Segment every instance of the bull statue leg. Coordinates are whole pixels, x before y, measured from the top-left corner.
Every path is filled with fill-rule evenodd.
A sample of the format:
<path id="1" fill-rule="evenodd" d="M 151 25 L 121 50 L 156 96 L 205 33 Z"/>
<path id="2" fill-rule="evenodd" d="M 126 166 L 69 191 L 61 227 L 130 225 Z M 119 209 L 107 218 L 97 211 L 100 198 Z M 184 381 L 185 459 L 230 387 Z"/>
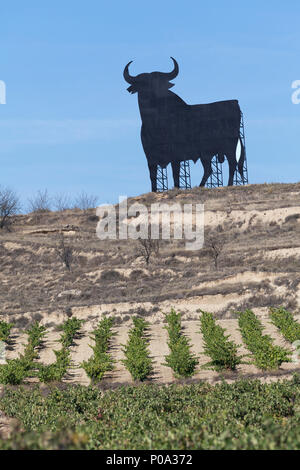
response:
<path id="1" fill-rule="evenodd" d="M 179 188 L 179 178 L 180 166 L 180 162 L 173 162 L 171 163 L 172 167 L 172 170 L 174 182 L 174 186 L 175 188 Z"/>
<path id="2" fill-rule="evenodd" d="M 234 154 L 236 153 L 227 155 L 227 158 L 229 166 L 229 177 L 228 186 L 233 186 L 233 182 L 234 176 L 237 166 L 236 155 Z"/>
<path id="3" fill-rule="evenodd" d="M 148 165 L 149 169 L 151 184 L 152 192 L 157 192 L 157 164 L 153 164 L 155 165 Z"/>
<path id="4" fill-rule="evenodd" d="M 209 177 L 211 176 L 212 172 L 211 162 L 212 158 L 210 156 L 209 158 L 205 157 L 201 157 L 201 161 L 204 169 L 204 174 L 202 180 L 200 184 L 200 187 L 204 187 Z"/>
<path id="5" fill-rule="evenodd" d="M 241 139 L 240 138 L 241 149 L 241 153 L 240 158 L 238 164 L 238 170 L 240 174 L 242 179 L 244 179 L 244 170 L 245 154 L 245 148 L 243 143 Z"/>

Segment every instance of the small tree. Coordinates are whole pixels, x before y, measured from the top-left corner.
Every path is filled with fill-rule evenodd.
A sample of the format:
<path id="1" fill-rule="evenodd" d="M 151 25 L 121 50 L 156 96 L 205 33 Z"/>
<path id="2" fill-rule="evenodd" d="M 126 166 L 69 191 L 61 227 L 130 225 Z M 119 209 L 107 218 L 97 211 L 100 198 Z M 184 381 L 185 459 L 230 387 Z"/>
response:
<path id="1" fill-rule="evenodd" d="M 94 195 L 90 195 L 83 191 L 76 197 L 75 201 L 74 206 L 75 207 L 84 211 L 85 211 L 91 208 L 95 208 L 97 206 L 98 198 L 98 197 Z"/>
<path id="2" fill-rule="evenodd" d="M 58 195 L 54 196 L 53 201 L 54 208 L 58 211 L 62 211 L 73 208 L 72 207 L 72 203 L 71 200 L 69 196 L 65 194 L 56 194 Z"/>
<path id="3" fill-rule="evenodd" d="M 49 196 L 47 189 L 43 191 L 39 190 L 36 195 L 32 198 L 28 200 L 28 202 L 29 212 L 33 212 L 38 213 L 47 212 L 51 210 L 51 199 Z"/>
<path id="4" fill-rule="evenodd" d="M 0 229 L 7 228 L 8 230 L 12 220 L 12 217 L 18 213 L 20 209 L 20 204 L 19 199 L 15 192 L 9 188 L 0 188 Z"/>
<path id="5" fill-rule="evenodd" d="M 73 256 L 73 251 L 72 247 L 66 245 L 65 243 L 65 239 L 63 233 L 59 233 L 61 234 L 58 237 L 58 241 L 56 249 L 56 252 L 64 265 L 68 270 L 69 271 L 71 271 L 71 265 L 73 261 L 74 257 Z"/>
<path id="6" fill-rule="evenodd" d="M 215 235 L 206 238 L 205 242 L 205 246 L 207 250 L 208 255 L 213 259 L 216 271 L 218 269 L 218 265 L 219 257 L 224 247 L 224 240 L 219 237 Z"/>
<path id="7" fill-rule="evenodd" d="M 150 235 L 148 238 L 144 239 L 138 239 L 138 245 L 139 243 L 137 254 L 138 256 L 142 256 L 145 261 L 147 265 L 149 265 L 150 259 L 153 254 L 158 254 L 159 252 L 159 240 L 155 240 L 150 238 Z"/>

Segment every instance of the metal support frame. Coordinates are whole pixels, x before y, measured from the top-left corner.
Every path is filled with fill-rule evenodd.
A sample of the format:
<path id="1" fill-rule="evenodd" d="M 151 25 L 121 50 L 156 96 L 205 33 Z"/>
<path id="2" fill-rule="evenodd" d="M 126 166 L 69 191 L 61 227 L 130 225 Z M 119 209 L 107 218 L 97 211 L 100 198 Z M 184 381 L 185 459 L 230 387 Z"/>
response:
<path id="1" fill-rule="evenodd" d="M 168 179 L 167 168 L 162 168 L 162 167 L 158 165 L 157 168 L 157 192 L 163 192 L 168 190 Z"/>
<path id="2" fill-rule="evenodd" d="M 248 170 L 247 165 L 246 146 L 245 138 L 244 119 L 243 114 L 241 111 L 240 135 L 240 138 L 244 146 L 245 152 L 245 156 L 243 168 L 243 179 L 241 176 L 237 169 L 236 169 L 234 177 L 234 185 L 236 186 L 247 185 L 249 180 L 248 179 Z"/>
<path id="3" fill-rule="evenodd" d="M 218 156 L 214 156 L 211 161 L 212 173 L 208 180 L 206 184 L 206 187 L 210 188 L 221 187 L 223 186 L 223 179 L 222 166 L 219 162 L 218 160 Z"/>
<path id="4" fill-rule="evenodd" d="M 184 161 L 180 162 L 179 179 L 179 188 L 182 189 L 191 189 L 191 181 L 190 168 L 190 164 L 188 160 L 186 161 Z"/>
<path id="5" fill-rule="evenodd" d="M 243 114 L 241 111 L 240 133 L 240 137 L 245 149 L 245 157 L 243 169 L 243 179 L 237 169 L 235 171 L 233 184 L 234 186 L 247 185 L 249 180 L 248 179 L 248 170 L 247 165 L 246 146 L 245 138 L 244 119 Z M 217 155 L 212 158 L 212 173 L 207 182 L 206 187 L 211 188 L 219 187 L 223 186 L 223 181 L 222 164 L 219 163 Z"/>

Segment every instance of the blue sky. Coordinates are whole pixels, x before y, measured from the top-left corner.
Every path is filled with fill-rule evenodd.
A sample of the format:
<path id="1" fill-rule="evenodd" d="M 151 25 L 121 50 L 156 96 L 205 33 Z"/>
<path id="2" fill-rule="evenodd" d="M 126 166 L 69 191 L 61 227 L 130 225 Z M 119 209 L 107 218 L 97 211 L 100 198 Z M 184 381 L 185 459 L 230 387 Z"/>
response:
<path id="1" fill-rule="evenodd" d="M 197 1 L 157 0 L 148 1 L 54 0 L 44 2 L 29 0 L 11 0 L 1 5 L 0 30 L 0 79 L 5 81 L 7 88 L 7 105 L 0 105 L 0 148 L 1 170 L 0 184 L 15 188 L 24 201 L 38 190 L 47 188 L 51 194 L 64 193 L 75 195 L 82 190 L 98 195 L 101 202 L 115 202 L 119 195 L 136 195 L 150 190 L 147 165 L 140 141 L 140 121 L 136 95 L 130 95 L 122 76 L 124 65 L 132 59 L 132 74 L 156 70 L 167 71 L 172 67 L 170 56 L 177 58 L 180 68 L 173 91 L 191 104 L 238 98 L 245 117 L 249 177 L 251 183 L 300 181 L 300 150 L 299 145 L 300 107 L 291 103 L 292 82 L 300 78 L 300 4 L 298 0 L 281 1 L 274 0 L 243 2 L 232 0 Z M 202 176 L 202 168 L 200 162 L 192 166 L 192 184 L 198 185 Z"/>

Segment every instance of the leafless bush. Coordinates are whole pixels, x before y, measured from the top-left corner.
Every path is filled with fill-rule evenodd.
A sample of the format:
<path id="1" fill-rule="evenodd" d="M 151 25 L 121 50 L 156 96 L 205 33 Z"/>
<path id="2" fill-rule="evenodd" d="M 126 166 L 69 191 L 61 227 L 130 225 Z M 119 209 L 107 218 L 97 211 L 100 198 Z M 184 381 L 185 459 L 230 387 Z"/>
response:
<path id="1" fill-rule="evenodd" d="M 142 278 L 145 278 L 149 277 L 143 271 L 139 269 L 136 269 L 131 272 L 130 277 L 131 280 L 136 281 Z"/>
<path id="2" fill-rule="evenodd" d="M 224 246 L 224 242 L 223 237 L 214 235 L 211 235 L 206 238 L 205 242 L 205 246 L 207 254 L 213 259 L 216 271 L 218 268 L 218 264 L 219 258 Z"/>
<path id="3" fill-rule="evenodd" d="M 53 204 L 54 208 L 58 211 L 62 211 L 73 208 L 72 207 L 72 202 L 70 196 L 66 194 L 58 194 L 54 196 L 53 200 Z"/>
<path id="4" fill-rule="evenodd" d="M 71 318 L 72 316 L 72 308 L 70 306 L 66 306 L 64 309 L 64 312 L 68 318 Z"/>
<path id="5" fill-rule="evenodd" d="M 287 216 L 285 219 L 284 223 L 287 224 L 285 223 L 295 222 L 300 219 L 300 214 L 294 214 Z"/>
<path id="6" fill-rule="evenodd" d="M 83 191 L 76 197 L 74 204 L 74 207 L 85 211 L 91 208 L 95 208 L 97 204 L 98 200 L 98 197 L 94 195 L 90 195 Z"/>
<path id="7" fill-rule="evenodd" d="M 226 308 L 228 312 L 229 311 L 234 308 L 235 312 L 239 311 L 243 311 L 247 309 L 270 307 L 277 308 L 284 306 L 288 310 L 297 311 L 297 302 L 294 296 L 283 300 L 282 296 L 278 296 L 274 294 L 270 295 L 259 294 L 243 300 L 241 302 L 229 304 Z"/>
<path id="8" fill-rule="evenodd" d="M 73 250 L 71 246 L 66 245 L 65 240 L 63 233 L 61 233 L 58 237 L 57 246 L 55 251 L 64 265 L 68 270 L 69 272 L 71 269 L 71 265 L 74 259 L 73 254 Z"/>
<path id="9" fill-rule="evenodd" d="M 114 270 L 106 270 L 102 272 L 101 277 L 102 280 L 111 281 L 117 281 L 123 279 L 123 277 L 118 271 Z"/>
<path id="10" fill-rule="evenodd" d="M 9 188 L 0 188 L 0 229 L 7 228 L 8 230 L 12 220 L 12 217 L 18 213 L 20 209 L 20 204 L 19 199 L 15 192 Z"/>
<path id="11" fill-rule="evenodd" d="M 28 206 L 29 212 L 38 213 L 49 212 L 51 209 L 51 199 L 48 193 L 47 188 L 43 191 L 39 190 L 36 195 L 28 200 Z"/>
<path id="12" fill-rule="evenodd" d="M 137 252 L 137 256 L 142 256 L 147 265 L 149 265 L 150 259 L 153 254 L 158 254 L 159 252 L 159 240 L 154 240 L 149 237 L 145 239 L 138 239 L 138 244 L 139 244 Z"/>

